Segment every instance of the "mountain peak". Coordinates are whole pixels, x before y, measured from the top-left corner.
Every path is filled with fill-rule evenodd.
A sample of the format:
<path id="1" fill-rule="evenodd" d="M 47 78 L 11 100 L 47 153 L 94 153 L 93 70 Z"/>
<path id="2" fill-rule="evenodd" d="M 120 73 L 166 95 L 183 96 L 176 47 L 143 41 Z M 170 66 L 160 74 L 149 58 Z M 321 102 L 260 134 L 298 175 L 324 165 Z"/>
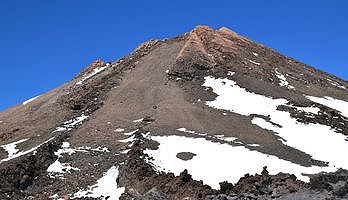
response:
<path id="1" fill-rule="evenodd" d="M 237 33 L 226 27 L 222 27 L 216 30 L 208 26 L 204 25 L 197 25 L 191 32 L 191 33 L 204 34 L 216 34 L 216 35 L 220 34 L 225 36 L 240 38 L 244 38 Z"/>
<path id="2" fill-rule="evenodd" d="M 237 33 L 226 27 L 222 27 L 217 30 L 217 31 L 221 33 L 221 34 L 228 35 L 233 36 L 231 37 L 236 37 L 241 38 L 241 36 Z"/>
<path id="3" fill-rule="evenodd" d="M 195 26 L 195 27 L 192 31 L 192 32 L 197 31 L 214 31 L 214 29 L 206 25 L 199 25 Z"/>
<path id="4" fill-rule="evenodd" d="M 245 46 L 241 48 L 241 44 L 248 44 L 253 42 L 225 27 L 215 30 L 208 26 L 198 25 L 190 32 L 186 36 L 186 41 L 181 50 L 177 56 L 177 60 L 174 66 L 174 71 L 180 71 L 183 73 L 193 73 L 197 69 L 212 69 L 216 66 L 226 64 L 226 54 L 232 55 L 236 55 L 236 57 L 240 58 L 245 55 L 239 55 L 245 50 Z M 239 49 L 243 51 L 239 52 Z"/>

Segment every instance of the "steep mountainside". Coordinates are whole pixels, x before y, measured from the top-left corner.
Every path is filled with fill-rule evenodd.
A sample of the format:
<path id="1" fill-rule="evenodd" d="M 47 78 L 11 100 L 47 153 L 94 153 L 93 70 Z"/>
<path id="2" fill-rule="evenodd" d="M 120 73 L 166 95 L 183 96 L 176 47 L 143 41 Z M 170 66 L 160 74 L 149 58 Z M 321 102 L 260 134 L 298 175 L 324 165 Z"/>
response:
<path id="1" fill-rule="evenodd" d="M 148 41 L 142 44 L 130 54 L 114 62 L 95 61 L 69 82 L 53 90 L 0 113 L 0 199 L 199 199 L 348 199 L 348 160 L 345 155 L 348 150 L 348 82 L 292 59 L 225 28 L 214 30 L 205 26 L 198 26 L 190 32 L 174 38 Z"/>

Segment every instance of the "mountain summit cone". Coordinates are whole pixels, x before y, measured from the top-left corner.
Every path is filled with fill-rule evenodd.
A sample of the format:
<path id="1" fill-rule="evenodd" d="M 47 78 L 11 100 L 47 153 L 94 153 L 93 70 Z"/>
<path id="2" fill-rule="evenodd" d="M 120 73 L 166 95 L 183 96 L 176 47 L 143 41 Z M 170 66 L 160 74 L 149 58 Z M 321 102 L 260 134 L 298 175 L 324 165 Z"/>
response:
<path id="1" fill-rule="evenodd" d="M 146 41 L 128 55 L 114 62 L 95 61 L 70 81 L 53 90 L 24 102 L 0 113 L 0 199 L 58 199 L 62 198 L 79 199 L 224 199 L 348 199 L 348 160 L 343 156 L 348 150 L 348 82 L 295 60 L 236 33 L 225 27 L 215 30 L 206 26 L 197 26 L 192 31 L 170 39 Z"/>

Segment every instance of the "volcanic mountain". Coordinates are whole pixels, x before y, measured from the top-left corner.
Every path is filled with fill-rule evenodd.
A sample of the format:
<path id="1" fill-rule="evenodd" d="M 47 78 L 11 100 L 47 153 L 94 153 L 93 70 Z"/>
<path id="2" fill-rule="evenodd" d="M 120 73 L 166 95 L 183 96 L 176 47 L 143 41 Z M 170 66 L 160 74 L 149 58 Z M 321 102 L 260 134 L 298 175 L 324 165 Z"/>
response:
<path id="1" fill-rule="evenodd" d="M 95 61 L 69 82 L 53 90 L 24 102 L 0 113 L 0 199 L 198 199 L 348 199 L 348 160 L 345 154 L 348 150 L 348 82 L 304 64 L 244 37 L 224 27 L 217 30 L 204 26 L 197 26 L 192 31 L 173 38 L 145 42 L 128 55 L 114 62 Z"/>

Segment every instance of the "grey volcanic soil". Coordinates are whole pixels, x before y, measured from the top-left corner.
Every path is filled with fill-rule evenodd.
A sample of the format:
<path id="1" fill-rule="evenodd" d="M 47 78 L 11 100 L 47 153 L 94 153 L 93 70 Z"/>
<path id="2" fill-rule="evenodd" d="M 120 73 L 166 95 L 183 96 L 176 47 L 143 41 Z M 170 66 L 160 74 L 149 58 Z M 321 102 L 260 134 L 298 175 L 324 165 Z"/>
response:
<path id="1" fill-rule="evenodd" d="M 16 147 L 21 151 L 25 151 L 44 143 L 36 151 L 0 164 L 0 199 L 45 199 L 57 193 L 62 198 L 94 184 L 112 166 L 119 166 L 118 185 L 127 188 L 121 199 L 219 199 L 332 199 L 347 198 L 347 171 L 341 170 L 334 173 L 313 175 L 309 184 L 298 181 L 294 175 L 287 174 L 269 175 L 266 168 L 262 170 L 262 175 L 244 175 L 237 184 L 222 182 L 220 190 L 213 190 L 201 181 L 192 179 L 189 171 L 183 171 L 178 177 L 170 173 L 158 172 L 146 161 L 152 158 L 142 152 L 146 148 L 157 148 L 157 143 L 142 136 L 148 132 L 159 135 L 183 135 L 189 137 L 199 137 L 193 134 L 180 132 L 175 129 L 182 127 L 207 134 L 205 139 L 234 146 L 242 145 L 249 149 L 276 156 L 282 159 L 305 166 L 326 166 L 325 162 L 312 159 L 310 155 L 283 144 L 278 136 L 251 123 L 251 116 L 244 116 L 230 112 L 225 116 L 218 110 L 205 106 L 204 101 L 212 100 L 217 96 L 210 90 L 205 90 L 202 86 L 205 76 L 212 75 L 216 77 L 226 78 L 229 71 L 236 72 L 234 79 L 240 86 L 258 94 L 286 99 L 295 105 L 302 106 L 315 105 L 321 109 L 317 115 L 309 117 L 303 113 L 286 106 L 277 109 L 290 111 L 291 116 L 304 123 L 318 123 L 330 126 L 340 133 L 348 135 L 348 120 L 337 111 L 322 105 L 313 103 L 302 95 L 329 96 L 344 100 L 348 100 L 347 82 L 308 66 L 239 35 L 225 28 L 216 30 L 203 26 L 198 26 L 193 31 L 174 38 L 162 40 L 152 40 L 141 45 L 130 54 L 115 62 L 106 63 L 99 60 L 93 63 L 71 81 L 54 90 L 42 95 L 36 100 L 25 105 L 19 105 L 0 113 L 0 144 L 6 144 L 26 138 L 30 139 Z M 59 158 L 60 162 L 68 163 L 78 169 L 63 174 L 64 179 L 50 176 L 46 170 L 58 158 L 54 152 L 61 148 L 62 142 L 69 142 L 72 148 L 85 147 L 91 148 L 106 147 L 109 151 L 82 151 Z M 69 131 L 53 132 L 58 127 L 63 127 L 65 122 L 83 115 L 89 116 L 87 120 L 74 126 Z M 282 74 L 288 74 L 287 79 L 297 90 L 289 90 L 279 86 L 279 81 L 274 71 L 276 66 Z M 119 141 L 128 137 L 114 130 L 122 127 L 126 133 L 138 129 L 134 134 L 135 140 L 131 146 L 126 142 Z M 86 80 L 80 85 L 75 84 L 98 67 L 107 67 L 105 70 Z M 210 136 L 218 134 L 239 139 L 231 143 Z M 178 156 L 185 160 L 191 158 L 193 154 L 185 153 Z M 7 157 L 6 152 L 0 148 L 0 160 Z M 263 65 L 252 64 L 248 58 Z M 333 86 L 332 81 L 337 82 L 341 87 Z M 245 144 L 260 144 L 256 148 Z M 254 52 L 258 54 L 256 58 L 249 52 Z M 145 119 L 141 122 L 133 122 L 141 118 Z M 259 116 L 266 120 L 268 116 Z"/>

